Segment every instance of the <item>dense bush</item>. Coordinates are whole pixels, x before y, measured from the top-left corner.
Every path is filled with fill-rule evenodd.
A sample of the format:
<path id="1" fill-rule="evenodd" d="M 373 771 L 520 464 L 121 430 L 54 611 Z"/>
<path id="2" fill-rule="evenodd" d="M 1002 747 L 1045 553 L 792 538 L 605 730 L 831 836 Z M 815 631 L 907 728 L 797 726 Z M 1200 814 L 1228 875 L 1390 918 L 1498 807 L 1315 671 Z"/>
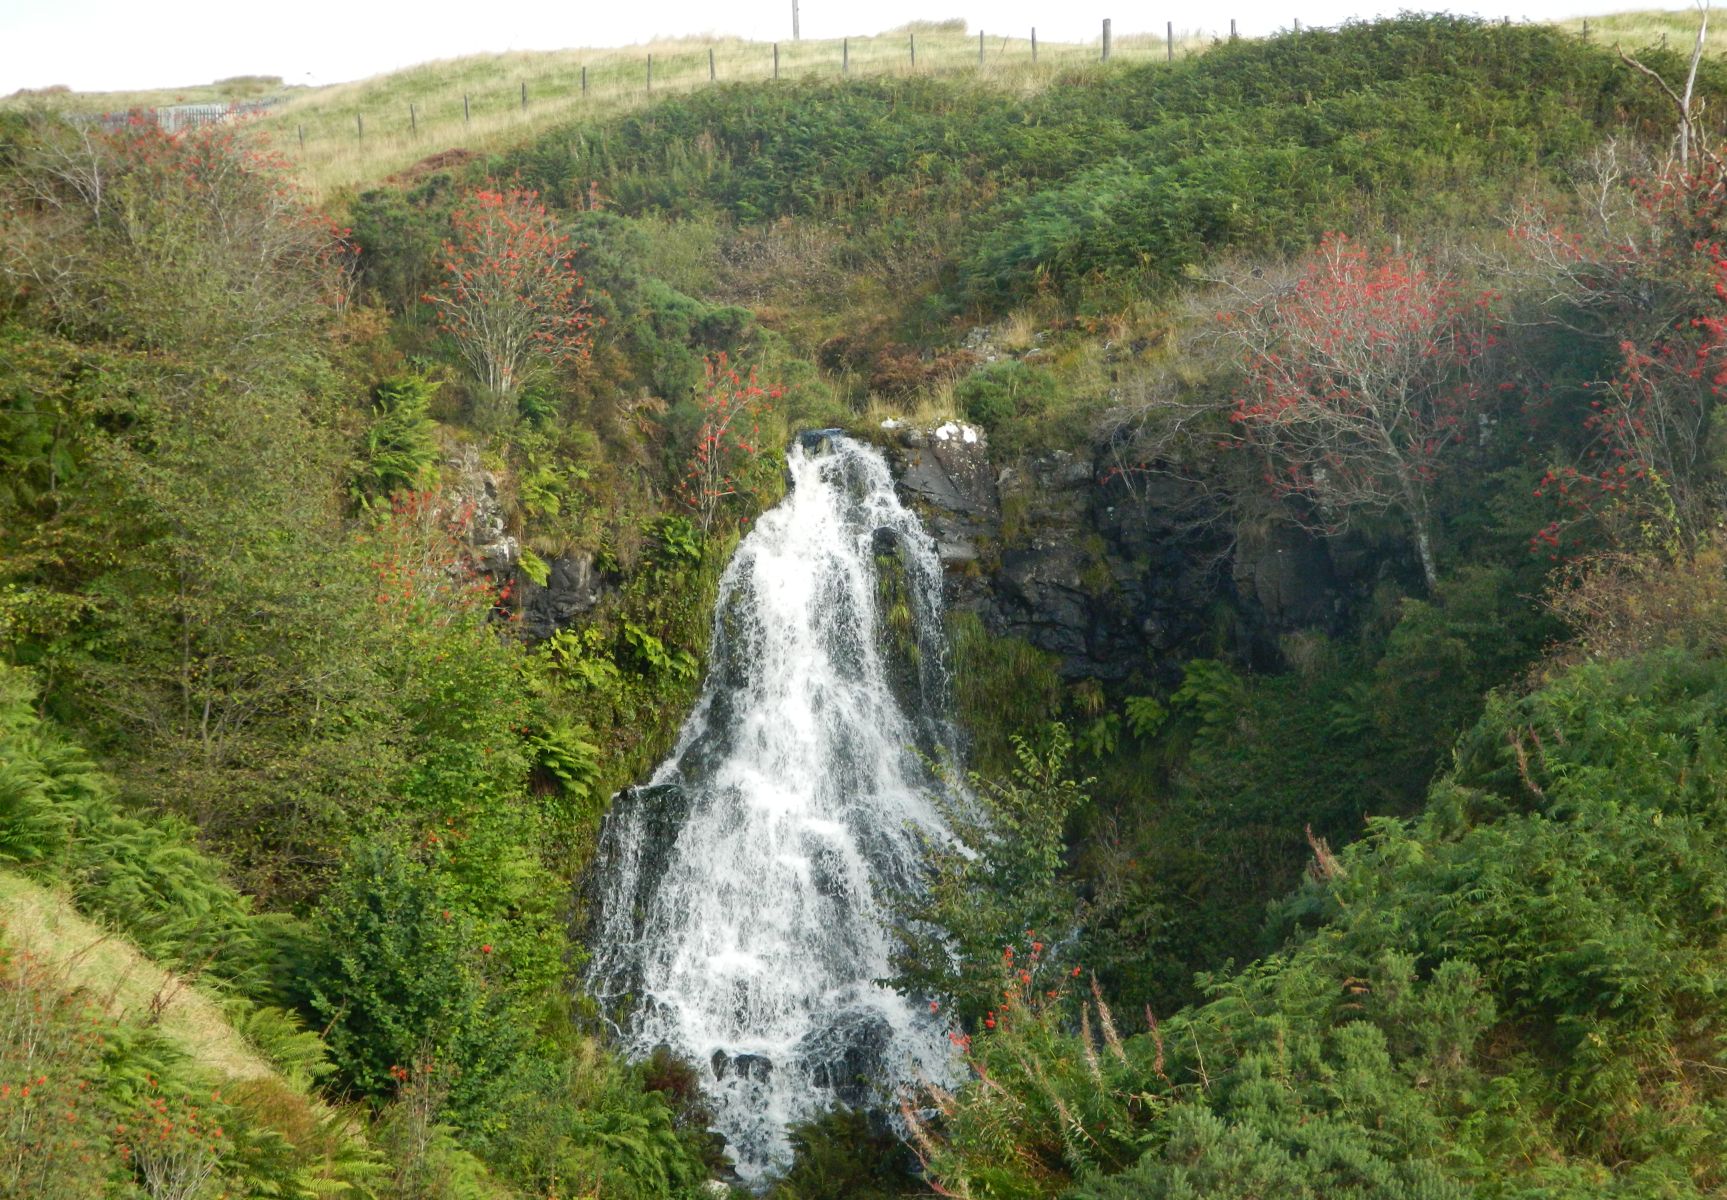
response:
<path id="1" fill-rule="evenodd" d="M 1717 885 L 1727 833 L 1722 784 L 1727 668 L 1721 658 L 1672 651 L 1574 669 L 1525 699 L 1495 699 L 1417 821 L 1379 820 L 1366 840 L 1335 856 L 1321 849 L 1291 911 L 1312 928 L 1262 964 L 1207 980 L 1208 1001 L 1122 1043 L 1100 1001 L 1077 1036 L 1056 1004 L 1035 1008 L 972 1040 L 972 1055 L 995 1085 L 969 1091 L 953 1108 L 931 1164 L 945 1187 L 978 1195 L 1173 1196 L 1246 1188 L 1263 1195 L 1643 1195 L 1704 1196 L 1720 1187 L 1726 1096 L 1718 1069 L 1716 980 L 1723 970 Z M 1085 1137 L 1063 1136 L 1083 1120 Z"/>

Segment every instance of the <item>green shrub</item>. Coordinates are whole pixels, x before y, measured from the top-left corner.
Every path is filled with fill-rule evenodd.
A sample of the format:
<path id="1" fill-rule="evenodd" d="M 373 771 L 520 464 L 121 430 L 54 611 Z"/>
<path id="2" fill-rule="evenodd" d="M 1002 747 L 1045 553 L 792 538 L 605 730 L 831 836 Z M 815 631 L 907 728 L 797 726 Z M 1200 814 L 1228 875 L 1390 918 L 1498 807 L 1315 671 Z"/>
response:
<path id="1" fill-rule="evenodd" d="M 882 1200 L 924 1194 L 926 1187 L 914 1170 L 916 1162 L 909 1147 L 889 1128 L 882 1115 L 854 1109 L 836 1109 L 794 1127 L 789 1134 L 795 1157 L 792 1166 L 767 1192 L 771 1200 Z"/>
<path id="2" fill-rule="evenodd" d="M 362 248 L 359 263 L 362 285 L 397 314 L 413 314 L 421 305 L 421 297 L 441 275 L 441 245 L 449 235 L 450 216 L 460 195 L 459 182 L 448 173 L 435 173 L 406 191 L 386 187 L 362 192 L 349 208 L 353 239 Z"/>
<path id="3" fill-rule="evenodd" d="M 1017 953 L 1053 971 L 1071 959 L 1083 905 L 1065 859 L 1065 833 L 1070 822 L 1089 804 L 1087 781 L 1076 781 L 1066 774 L 1073 744 L 1064 724 L 1053 723 L 1041 745 L 1014 737 L 1017 764 L 1004 780 L 971 774 L 965 794 L 937 796 L 955 841 L 926 847 L 927 892 L 905 892 L 894 898 L 892 962 L 898 984 L 913 994 L 946 999 L 956 1020 L 976 1024 L 999 1003 L 1002 957 L 1011 962 Z"/>
<path id="4" fill-rule="evenodd" d="M 1335 855 L 1318 844 L 1304 885 L 1286 907 L 1301 922 L 1283 950 L 1256 964 L 1202 979 L 1205 1000 L 1123 1040 L 1101 998 L 1090 1002 L 1077 1032 L 1063 1004 L 1033 1005 L 971 1040 L 979 1078 L 951 1109 L 930 1166 L 944 1189 L 990 1195 L 1114 1197 L 1243 1194 L 1283 1196 L 1703 1196 L 1720 1191 L 1727 1166 L 1727 1071 L 1721 1070 L 1719 989 L 1727 975 L 1720 863 L 1727 848 L 1727 663 L 1713 652 L 1667 651 L 1573 669 L 1527 697 L 1494 696 L 1416 821 L 1375 820 L 1367 838 Z"/>
<path id="5" fill-rule="evenodd" d="M 1055 399 L 1055 380 L 1048 371 L 1012 359 L 985 365 L 962 379 L 955 385 L 954 400 L 969 421 L 983 426 L 995 435 L 1006 425 L 1036 417 Z"/>
<path id="6" fill-rule="evenodd" d="M 359 457 L 353 468 L 348 494 L 359 504 L 367 507 L 400 491 L 422 490 L 435 478 L 438 453 L 436 425 L 428 415 L 430 401 L 439 384 L 420 375 L 407 375 L 383 381 L 374 389 L 373 418 L 362 435 Z"/>
<path id="7" fill-rule="evenodd" d="M 359 849 L 319 908 L 314 921 L 320 937 L 306 986 L 342 1079 L 360 1093 L 382 1102 L 421 1075 L 433 1072 L 457 1123 L 483 1123 L 486 1103 L 511 1082 L 534 1028 L 511 990 L 506 946 L 489 943 L 470 911 L 453 899 L 443 879 L 393 845 L 379 842 Z"/>

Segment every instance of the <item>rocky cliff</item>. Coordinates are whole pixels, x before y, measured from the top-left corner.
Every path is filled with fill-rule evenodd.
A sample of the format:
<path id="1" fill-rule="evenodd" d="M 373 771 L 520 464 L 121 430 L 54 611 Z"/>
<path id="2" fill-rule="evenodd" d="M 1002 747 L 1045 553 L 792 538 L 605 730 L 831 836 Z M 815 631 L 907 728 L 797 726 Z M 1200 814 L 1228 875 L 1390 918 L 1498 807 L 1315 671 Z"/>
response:
<path id="1" fill-rule="evenodd" d="M 931 429 L 888 423 L 881 434 L 905 497 L 916 506 L 941 549 L 951 609 L 977 613 L 993 633 L 1018 637 L 1057 657 L 1066 678 L 1113 681 L 1138 672 L 1171 673 L 1188 657 L 1228 653 L 1261 668 L 1277 665 L 1280 635 L 1304 628 L 1338 632 L 1385 574 L 1402 574 L 1408 565 L 1358 536 L 1319 537 L 1285 521 L 1239 522 L 1189 482 L 1155 472 L 1118 470 L 1106 443 L 1083 452 L 1049 451 L 1006 466 L 993 462 L 984 430 L 954 421 Z"/>

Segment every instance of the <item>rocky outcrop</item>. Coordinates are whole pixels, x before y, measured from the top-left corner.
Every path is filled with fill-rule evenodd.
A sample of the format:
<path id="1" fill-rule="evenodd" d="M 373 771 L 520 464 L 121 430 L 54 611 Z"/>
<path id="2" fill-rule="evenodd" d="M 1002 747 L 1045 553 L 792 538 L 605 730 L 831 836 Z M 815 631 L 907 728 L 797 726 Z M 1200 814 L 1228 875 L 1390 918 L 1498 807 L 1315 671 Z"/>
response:
<path id="1" fill-rule="evenodd" d="M 452 480 L 444 495 L 445 516 L 457 529 L 461 538 L 472 550 L 479 570 L 503 579 L 514 573 L 520 557 L 520 547 L 516 538 L 508 534 L 496 476 L 484 467 L 477 446 L 466 446 L 446 463 Z"/>
<path id="2" fill-rule="evenodd" d="M 941 546 L 951 609 L 977 613 L 994 633 L 1021 638 L 1057 657 L 1065 677 L 1120 680 L 1136 673 L 1172 672 L 1188 657 L 1228 652 L 1262 667 L 1278 663 L 1280 635 L 1299 629 L 1340 630 L 1385 574 L 1408 574 L 1400 555 L 1356 537 L 1322 538 L 1291 524 L 1269 521 L 1239 527 L 1201 489 L 1169 473 L 1113 470 L 1106 446 L 1089 453 L 1052 452 L 997 470 L 982 432 L 956 423 L 923 430 L 894 424 L 884 432 L 901 487 Z"/>
<path id="3" fill-rule="evenodd" d="M 947 569 L 947 601 L 950 607 L 974 607 L 988 600 L 981 570 L 982 547 L 1000 537 L 1001 509 L 995 470 L 990 460 L 987 438 L 981 428 L 952 421 L 927 430 L 890 421 L 884 423 L 888 454 L 903 496 L 917 511 L 937 545 L 938 553 Z"/>
<path id="4" fill-rule="evenodd" d="M 583 553 L 557 556 L 546 560 L 549 570 L 546 584 L 542 586 L 524 577 L 519 582 L 521 633 L 531 641 L 540 641 L 551 637 L 597 607 L 605 593 L 606 583 L 592 554 Z"/>
<path id="5" fill-rule="evenodd" d="M 983 429 L 952 421 L 926 431 L 889 422 L 887 429 L 897 431 L 896 477 L 903 492 L 927 515 L 926 526 L 935 538 L 944 564 L 976 562 L 979 556 L 977 539 L 997 534 L 1001 515 L 994 473 Z"/>
<path id="6" fill-rule="evenodd" d="M 548 578 L 543 587 L 527 577 L 521 568 L 521 546 L 517 538 L 509 533 L 497 476 L 483 465 L 478 447 L 468 446 L 451 455 L 446 464 L 449 482 L 441 500 L 441 517 L 469 549 L 474 569 L 491 576 L 498 585 L 510 584 L 518 605 L 522 634 L 530 641 L 546 640 L 598 606 L 608 586 L 591 553 L 573 553 L 547 558 Z"/>

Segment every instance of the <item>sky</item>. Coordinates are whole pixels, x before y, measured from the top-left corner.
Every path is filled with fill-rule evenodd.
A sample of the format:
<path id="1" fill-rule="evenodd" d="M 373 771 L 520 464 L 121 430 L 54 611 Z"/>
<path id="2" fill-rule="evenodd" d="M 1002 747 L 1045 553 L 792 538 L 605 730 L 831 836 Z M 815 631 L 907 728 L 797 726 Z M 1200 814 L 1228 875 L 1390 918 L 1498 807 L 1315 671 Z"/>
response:
<path id="1" fill-rule="evenodd" d="M 123 0 L 0 0 L 0 96 L 22 87 L 65 85 L 78 90 L 128 90 L 191 85 L 242 74 L 279 75 L 289 84 L 323 84 L 362 78 L 430 60 L 489 51 L 632 45 L 661 36 L 731 34 L 762 40 L 791 39 L 791 0 L 639 0 L 626 4 L 513 0 L 497 5 L 478 0 L 297 0 L 286 3 L 188 7 Z M 1269 33 L 1297 19 L 1311 27 L 1413 7 L 1413 0 L 1374 7 L 1374 0 L 1241 0 L 1157 11 L 1100 0 L 1085 5 L 1037 0 L 876 0 L 867 5 L 822 0 L 799 0 L 801 32 L 807 38 L 872 35 L 914 19 L 966 18 L 971 29 L 1017 34 L 1036 26 L 1041 40 L 1095 39 L 1103 17 L 1111 17 L 1116 34 L 1157 29 L 1172 19 L 1178 30 L 1224 28 L 1232 15 L 1245 35 Z M 1683 0 L 1651 5 L 1629 0 L 1460 0 L 1452 11 L 1534 20 L 1647 7 L 1682 7 Z"/>

